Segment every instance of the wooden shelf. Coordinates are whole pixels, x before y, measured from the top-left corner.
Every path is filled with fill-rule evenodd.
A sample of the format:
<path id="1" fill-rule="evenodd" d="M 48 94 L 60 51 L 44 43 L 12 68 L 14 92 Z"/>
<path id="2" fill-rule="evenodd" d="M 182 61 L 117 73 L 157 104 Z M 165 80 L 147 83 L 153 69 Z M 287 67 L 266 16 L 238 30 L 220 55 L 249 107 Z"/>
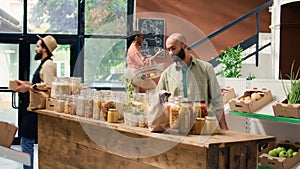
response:
<path id="1" fill-rule="evenodd" d="M 261 119 L 266 120 L 276 121 L 279 122 L 295 124 L 300 125 L 300 119 L 295 118 L 281 117 L 269 115 L 261 114 L 250 113 L 244 112 L 239 112 L 230 110 L 229 113 L 229 114 L 237 116 L 241 116 L 245 117 Z"/>

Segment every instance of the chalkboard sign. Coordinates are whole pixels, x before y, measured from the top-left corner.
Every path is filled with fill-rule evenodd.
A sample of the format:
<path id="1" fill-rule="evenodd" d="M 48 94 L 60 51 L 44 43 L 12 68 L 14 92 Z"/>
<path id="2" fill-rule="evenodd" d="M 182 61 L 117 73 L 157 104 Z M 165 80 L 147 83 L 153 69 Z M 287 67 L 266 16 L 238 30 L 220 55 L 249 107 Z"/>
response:
<path id="1" fill-rule="evenodd" d="M 162 49 L 164 49 L 164 45 L 165 25 L 165 21 L 164 19 L 140 18 L 138 20 L 138 30 L 142 32 L 143 33 L 145 38 L 143 43 L 141 45 L 141 51 L 144 56 L 152 56 L 158 51 Z M 163 54 L 162 56 L 158 56 L 158 58 L 163 58 L 165 57 Z"/>

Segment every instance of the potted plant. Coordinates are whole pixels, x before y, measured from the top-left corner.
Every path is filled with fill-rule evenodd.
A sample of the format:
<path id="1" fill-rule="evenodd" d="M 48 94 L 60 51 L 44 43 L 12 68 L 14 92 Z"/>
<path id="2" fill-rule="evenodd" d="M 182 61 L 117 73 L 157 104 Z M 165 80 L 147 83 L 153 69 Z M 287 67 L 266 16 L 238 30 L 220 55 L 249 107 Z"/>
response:
<path id="1" fill-rule="evenodd" d="M 242 55 L 243 49 L 238 45 L 237 49 L 229 47 L 227 50 L 221 50 L 222 53 L 223 51 L 223 55 L 220 57 L 216 59 L 222 63 L 221 71 L 216 74 L 219 75 L 220 75 L 226 78 L 239 78 L 241 75 L 241 70 L 243 58 Z M 231 99 L 236 97 L 234 89 L 229 86 L 225 87 L 221 87 L 221 91 L 223 96 L 223 102 L 226 103 Z"/>
<path id="2" fill-rule="evenodd" d="M 222 65 L 221 70 L 218 74 L 227 78 L 238 78 L 241 76 L 241 72 L 242 62 L 244 60 L 242 56 L 243 48 L 240 47 L 240 45 L 236 48 L 237 49 L 229 47 L 227 50 L 221 50 L 222 53 L 223 51 L 223 55 L 221 57 L 217 58 L 217 61 L 220 61 Z"/>
<path id="3" fill-rule="evenodd" d="M 287 86 L 282 80 L 282 84 L 284 92 L 286 96 L 286 100 L 280 103 L 279 102 L 274 104 L 273 107 L 274 112 L 275 116 L 280 116 L 289 117 L 300 118 L 300 80 L 298 80 L 298 76 L 300 72 L 300 66 L 298 69 L 295 75 L 294 72 L 294 63 L 293 61 L 291 68 L 291 70 L 290 75 L 286 75 L 289 77 L 290 87 Z M 281 79 L 282 79 L 282 75 L 281 74 Z"/>

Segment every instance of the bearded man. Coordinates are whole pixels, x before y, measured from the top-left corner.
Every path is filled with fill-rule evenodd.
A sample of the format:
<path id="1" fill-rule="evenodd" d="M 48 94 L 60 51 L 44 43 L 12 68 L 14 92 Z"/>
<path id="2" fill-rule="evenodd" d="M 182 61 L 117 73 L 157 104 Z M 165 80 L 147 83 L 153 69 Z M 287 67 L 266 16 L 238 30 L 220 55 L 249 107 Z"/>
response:
<path id="1" fill-rule="evenodd" d="M 219 122 L 221 129 L 228 129 L 224 113 L 224 108 L 223 99 L 221 94 L 221 90 L 216 77 L 213 67 L 210 63 L 200 60 L 196 58 L 192 55 L 188 53 L 188 46 L 185 37 L 179 33 L 175 33 L 170 35 L 166 41 L 166 48 L 173 59 L 174 63 L 172 64 L 164 70 L 161 76 L 157 86 L 157 90 L 165 90 L 170 92 L 172 96 L 181 96 L 186 99 L 190 101 L 198 101 L 202 100 L 205 101 L 209 111 L 209 116 L 216 116 Z"/>
<path id="2" fill-rule="evenodd" d="M 57 48 L 57 43 L 55 39 L 50 35 L 48 35 L 43 38 L 38 35 L 39 40 L 37 41 L 35 50 L 36 54 L 34 60 L 40 60 L 41 62 L 34 74 L 32 80 L 32 84 L 41 83 L 45 83 L 51 85 L 53 79 L 56 75 L 56 67 L 52 60 L 53 52 Z M 19 110 L 22 114 L 21 122 L 19 130 L 19 134 L 21 138 L 20 142 L 22 149 L 22 151 L 30 154 L 31 166 L 24 165 L 23 168 L 26 169 L 33 169 L 34 149 L 34 144 L 37 143 L 37 113 L 32 112 L 25 109 L 23 110 Z M 20 80 L 16 80 L 19 86 L 13 91 L 17 92 L 21 92 L 20 97 L 23 97 L 23 102 L 25 99 L 24 107 L 28 107 L 29 103 L 29 92 L 31 85 Z"/>

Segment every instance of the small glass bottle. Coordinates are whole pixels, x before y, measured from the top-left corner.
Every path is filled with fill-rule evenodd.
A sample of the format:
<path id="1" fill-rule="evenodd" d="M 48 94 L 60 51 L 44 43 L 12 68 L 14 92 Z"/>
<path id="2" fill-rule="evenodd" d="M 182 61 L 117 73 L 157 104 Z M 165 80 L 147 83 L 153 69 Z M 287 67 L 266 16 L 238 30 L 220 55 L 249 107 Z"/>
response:
<path id="1" fill-rule="evenodd" d="M 202 101 L 200 101 L 201 115 L 202 118 L 205 118 L 208 114 L 206 103 L 203 99 Z"/>

